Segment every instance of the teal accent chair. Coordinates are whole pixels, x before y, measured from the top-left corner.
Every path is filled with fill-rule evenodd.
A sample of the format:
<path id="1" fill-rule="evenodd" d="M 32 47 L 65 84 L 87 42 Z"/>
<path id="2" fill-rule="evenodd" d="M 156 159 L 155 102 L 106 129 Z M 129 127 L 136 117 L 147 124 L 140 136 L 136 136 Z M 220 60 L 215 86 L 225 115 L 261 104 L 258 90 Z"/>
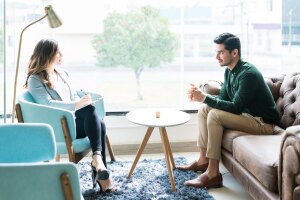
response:
<path id="1" fill-rule="evenodd" d="M 70 111 L 63 109 L 48 106 L 39 104 L 36 103 L 31 94 L 27 90 L 20 95 L 18 99 L 18 103 L 16 106 L 16 112 L 19 123 L 44 123 L 49 124 L 53 128 L 55 135 L 57 152 L 56 159 L 58 162 L 60 159 L 60 154 L 68 154 L 69 158 L 71 162 L 77 163 L 91 151 L 90 145 L 88 137 L 76 139 L 76 128 L 74 115 Z M 95 103 L 96 110 L 98 115 L 100 119 L 104 118 L 105 114 L 103 98 L 98 94 L 88 92 L 90 93 L 93 100 L 98 99 Z M 109 154 L 112 161 L 115 161 L 115 157 L 107 134 L 106 136 L 106 142 Z M 77 91 L 79 96 L 83 96 L 85 93 L 82 91 Z"/>
<path id="2" fill-rule="evenodd" d="M 56 151 L 55 144 L 55 140 L 53 130 L 49 125 L 45 124 L 0 124 L 0 163 L 8 163 L 31 162 L 36 162 L 47 161 L 51 160 L 55 157 Z"/>
<path id="3" fill-rule="evenodd" d="M 83 199 L 81 193 L 78 172 L 76 166 L 72 163 L 66 163 L 46 162 L 54 159 L 56 151 L 55 140 L 52 127 L 46 124 L 35 124 L 30 123 L 26 124 L 0 124 L 0 199 L 15 200 L 41 200 L 78 200 Z"/>

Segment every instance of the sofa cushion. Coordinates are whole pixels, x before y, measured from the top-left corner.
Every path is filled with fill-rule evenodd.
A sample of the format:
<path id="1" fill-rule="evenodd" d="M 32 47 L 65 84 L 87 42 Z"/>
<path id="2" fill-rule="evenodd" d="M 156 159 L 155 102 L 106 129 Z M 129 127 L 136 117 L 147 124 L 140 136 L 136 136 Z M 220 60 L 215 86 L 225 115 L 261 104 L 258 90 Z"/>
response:
<path id="1" fill-rule="evenodd" d="M 284 131 L 286 131 L 277 125 L 275 125 L 273 131 L 273 135 L 285 134 L 284 133 Z"/>
<path id="2" fill-rule="evenodd" d="M 233 130 L 231 129 L 225 129 L 224 132 L 222 142 L 222 146 L 223 148 L 231 153 L 233 152 L 232 148 L 233 144 L 233 140 L 239 136 L 250 135 L 250 134 L 245 132 Z M 282 134 L 284 133 L 284 129 L 280 128 L 279 126 L 275 125 L 274 127 L 273 134 L 276 135 Z"/>
<path id="3" fill-rule="evenodd" d="M 280 146 L 282 135 L 247 135 L 245 136 L 237 137 L 233 142 L 233 157 L 253 175 L 260 182 L 268 189 L 274 192 L 278 192 L 278 178 L 277 174 L 279 157 L 280 150 Z"/>
<path id="4" fill-rule="evenodd" d="M 230 129 L 226 129 L 223 134 L 222 145 L 222 147 L 231 153 L 232 153 L 233 140 L 238 137 L 241 136 L 245 135 L 249 135 L 249 133 L 238 131 Z"/>

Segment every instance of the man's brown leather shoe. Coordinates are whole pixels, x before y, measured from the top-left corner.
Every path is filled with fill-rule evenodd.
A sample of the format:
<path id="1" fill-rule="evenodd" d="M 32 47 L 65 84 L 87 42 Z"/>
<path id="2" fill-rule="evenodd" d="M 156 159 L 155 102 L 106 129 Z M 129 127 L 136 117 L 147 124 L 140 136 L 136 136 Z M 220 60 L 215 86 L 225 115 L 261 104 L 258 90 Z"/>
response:
<path id="1" fill-rule="evenodd" d="M 209 178 L 205 172 L 204 174 L 202 174 L 198 177 L 196 179 L 190 180 L 185 182 L 184 185 L 189 186 L 195 187 L 198 188 L 205 188 L 203 187 L 210 188 L 218 188 L 223 186 L 222 180 L 223 182 L 222 175 L 219 173 L 217 176 L 210 179 Z"/>
<path id="2" fill-rule="evenodd" d="M 206 171 L 206 170 L 208 167 L 208 163 L 200 165 L 198 165 L 197 161 L 195 161 L 191 163 L 186 165 L 180 166 L 177 167 L 177 169 L 184 171 L 192 170 L 196 172 L 198 171 L 202 171 L 202 172 Z"/>

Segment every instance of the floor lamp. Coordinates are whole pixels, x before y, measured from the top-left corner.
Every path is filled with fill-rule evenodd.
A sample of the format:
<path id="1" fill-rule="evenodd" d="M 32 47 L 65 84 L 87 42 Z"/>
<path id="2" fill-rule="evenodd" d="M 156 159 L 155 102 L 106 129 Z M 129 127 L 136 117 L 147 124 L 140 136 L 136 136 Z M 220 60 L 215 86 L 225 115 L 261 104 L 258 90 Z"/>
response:
<path id="1" fill-rule="evenodd" d="M 12 122 L 14 122 L 15 114 L 15 109 L 16 103 L 15 105 L 16 99 L 16 92 L 18 75 L 19 67 L 20 56 L 22 41 L 22 37 L 25 30 L 32 25 L 42 20 L 47 17 L 49 25 L 51 28 L 55 28 L 61 26 L 62 24 L 61 20 L 58 17 L 52 8 L 52 7 L 53 6 L 49 5 L 45 7 L 45 12 L 46 14 L 41 18 L 33 22 L 28 25 L 22 30 L 20 35 L 18 52 L 16 68 L 14 84 L 13 101 L 12 118 Z"/>

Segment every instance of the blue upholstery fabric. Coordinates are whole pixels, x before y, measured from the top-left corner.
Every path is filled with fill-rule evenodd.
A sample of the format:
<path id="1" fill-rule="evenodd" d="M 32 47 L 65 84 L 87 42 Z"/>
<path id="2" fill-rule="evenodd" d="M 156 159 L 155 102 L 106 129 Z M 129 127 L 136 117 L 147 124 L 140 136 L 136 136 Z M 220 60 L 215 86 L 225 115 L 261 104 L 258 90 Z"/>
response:
<path id="1" fill-rule="evenodd" d="M 52 127 L 46 124 L 0 124 L 0 163 L 5 163 L 28 162 L 39 162 L 43 161 L 52 160 L 55 156 L 56 152 L 55 141 L 54 135 Z"/>
<path id="2" fill-rule="evenodd" d="M 20 200 L 18 199 L 27 200 L 65 200 L 61 185 L 60 178 L 61 174 L 66 173 L 68 174 L 73 194 L 75 200 L 81 200 L 80 184 L 77 170 L 76 166 L 72 163 L 19 163 L 17 164 L 0 164 L 0 175 L 1 179 L 0 184 L 0 199 L 7 200 Z"/>
<path id="3" fill-rule="evenodd" d="M 65 147 L 64 149 L 57 149 L 57 153 L 59 154 L 63 153 L 67 153 L 67 148 L 66 150 L 65 143 L 64 134 L 63 134 L 61 126 L 61 117 L 64 116 L 66 117 L 68 123 L 71 136 L 72 140 L 75 140 L 76 137 L 75 132 L 76 128 L 75 127 L 75 120 L 72 112 L 58 108 L 55 108 L 43 105 L 38 104 L 34 102 L 30 93 L 26 91 L 20 96 L 18 100 L 21 107 L 24 122 L 27 123 L 45 123 L 49 124 L 53 128 L 55 135 L 56 142 L 58 145 L 60 144 Z"/>
<path id="4" fill-rule="evenodd" d="M 82 152 L 90 148 L 90 144 L 88 138 L 86 137 L 82 139 L 76 139 L 76 130 L 75 119 L 73 113 L 67 110 L 48 106 L 37 104 L 32 97 L 30 93 L 26 91 L 19 97 L 18 101 L 21 107 L 24 123 L 45 123 L 49 124 L 53 128 L 56 141 L 57 154 L 68 154 L 67 150 L 64 136 L 63 131 L 61 125 L 61 119 L 64 115 L 66 117 L 72 141 L 73 147 L 75 153 Z M 97 99 L 95 105 L 97 113 L 101 119 L 105 116 L 104 105 L 101 95 L 93 93 L 87 92 L 91 95 L 92 99 Z M 82 91 L 77 91 L 79 96 L 82 96 L 86 93 Z"/>
<path id="5" fill-rule="evenodd" d="M 62 174 L 66 173 L 70 180 L 70 184 L 74 199 L 78 200 L 83 198 L 80 191 L 80 185 L 77 168 L 73 163 L 44 163 L 43 161 L 53 160 L 55 156 L 56 152 L 55 140 L 53 130 L 51 126 L 47 124 L 41 124 L 27 123 L 23 124 L 0 124 L 0 200 L 17 200 L 21 199 L 28 200 L 61 200 L 65 199 L 60 178 Z"/>

